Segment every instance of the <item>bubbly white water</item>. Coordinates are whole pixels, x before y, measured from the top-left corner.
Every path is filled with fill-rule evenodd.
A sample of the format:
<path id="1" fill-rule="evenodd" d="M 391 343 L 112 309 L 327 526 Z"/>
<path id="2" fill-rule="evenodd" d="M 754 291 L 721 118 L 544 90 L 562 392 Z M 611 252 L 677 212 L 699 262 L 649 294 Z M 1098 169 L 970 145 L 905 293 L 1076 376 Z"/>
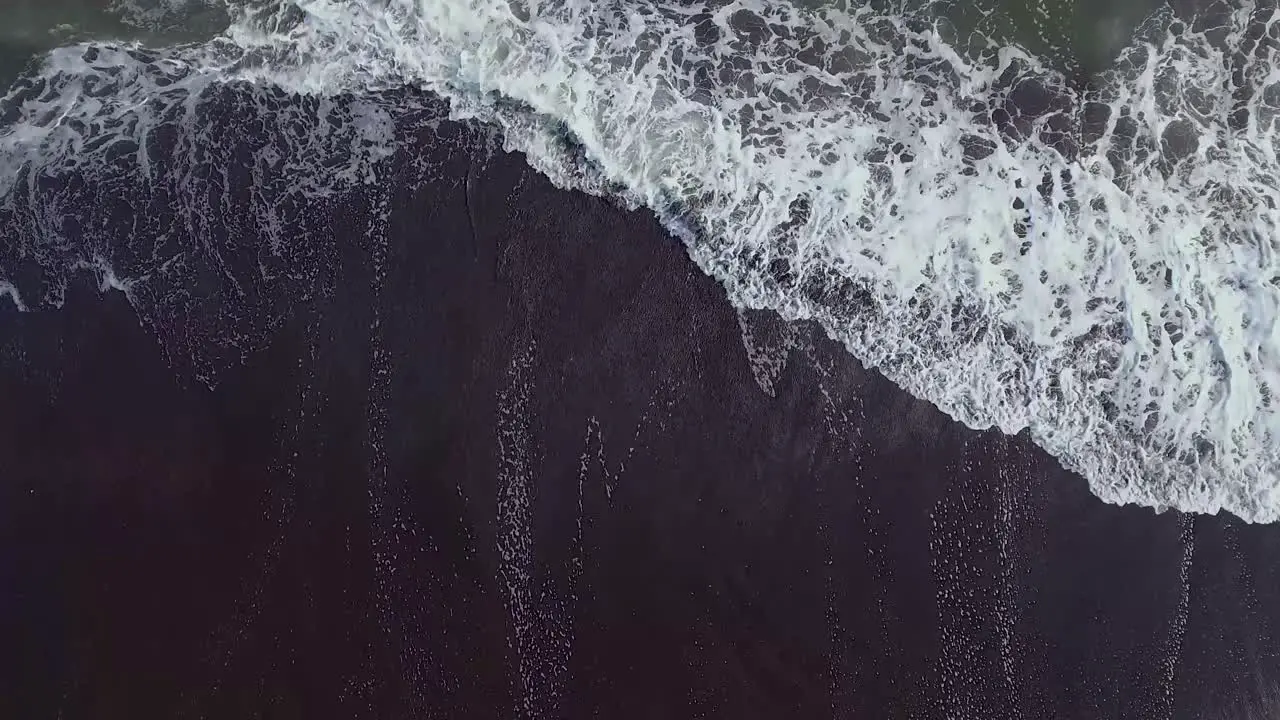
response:
<path id="1" fill-rule="evenodd" d="M 242 7 L 224 38 L 152 54 L 117 46 L 76 46 L 49 54 L 40 84 L 13 91 L 0 109 L 0 197 L 37 194 L 40 174 L 129 155 L 144 171 L 153 160 L 146 137 L 162 113 L 196 114 L 208 88 L 244 80 L 322 98 L 416 84 L 451 98 L 455 114 L 499 124 L 508 143 L 558 183 L 652 207 L 685 241 L 695 262 L 724 285 L 735 304 L 818 321 L 860 359 L 969 426 L 1022 432 L 1084 476 L 1103 500 L 1201 512 L 1227 510 L 1253 522 L 1280 519 L 1280 422 L 1272 396 L 1280 366 L 1277 320 L 1280 274 L 1276 254 L 1280 169 L 1275 122 L 1280 109 L 1279 16 L 1273 6 L 1240 5 L 1193 26 L 1158 15 L 1087 98 L 1027 53 L 1008 46 L 975 58 L 948 45 L 936 26 L 864 8 L 804 10 L 777 0 L 734 0 L 714 7 L 590 0 L 291 0 L 284 8 Z M 393 150 L 378 107 L 343 120 L 360 131 L 348 164 L 319 178 L 298 158 L 264 158 L 263 163 L 294 164 L 289 176 L 320 194 L 333 184 L 367 182 L 368 158 Z M 329 141 L 301 135 L 296 148 Z"/>

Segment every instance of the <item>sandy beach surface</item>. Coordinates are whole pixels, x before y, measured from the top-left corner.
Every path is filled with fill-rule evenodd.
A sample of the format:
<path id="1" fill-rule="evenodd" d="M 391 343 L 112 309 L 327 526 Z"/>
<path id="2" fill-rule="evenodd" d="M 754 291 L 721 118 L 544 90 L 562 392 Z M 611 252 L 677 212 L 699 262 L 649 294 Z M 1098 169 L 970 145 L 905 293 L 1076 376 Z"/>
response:
<path id="1" fill-rule="evenodd" d="M 868 371 L 814 329 L 736 310 L 649 215 L 555 189 L 514 154 L 477 154 L 465 128 L 445 122 L 387 182 L 304 212 L 333 233 L 314 298 L 279 307 L 280 322 L 208 384 L 194 377 L 171 338 L 199 335 L 200 317 L 172 315 L 142 323 L 121 292 L 100 293 L 88 276 L 69 290 L 63 309 L 22 313 L 0 306 L 0 716 L 18 718 L 861 718 L 1245 718 L 1275 713 L 1280 592 L 1280 528 L 1106 505 L 1025 438 L 969 431 Z"/>

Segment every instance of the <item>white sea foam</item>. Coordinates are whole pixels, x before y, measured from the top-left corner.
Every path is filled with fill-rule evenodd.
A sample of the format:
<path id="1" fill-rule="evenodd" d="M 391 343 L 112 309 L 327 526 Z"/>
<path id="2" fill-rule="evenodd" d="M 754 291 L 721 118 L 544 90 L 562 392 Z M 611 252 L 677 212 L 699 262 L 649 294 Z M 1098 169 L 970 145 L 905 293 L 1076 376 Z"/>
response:
<path id="1" fill-rule="evenodd" d="M 26 306 L 21 297 L 16 287 L 8 282 L 0 281 L 0 297 L 7 296 L 14 308 L 21 312 L 26 311 Z"/>
<path id="2" fill-rule="evenodd" d="M 85 128 L 138 127 L 155 95 L 181 92 L 197 103 L 202 84 L 246 79 L 324 96 L 414 84 L 451 97 L 456 113 L 499 123 L 508 142 L 559 183 L 653 207 L 684 238 L 699 266 L 722 282 L 736 305 L 818 320 L 860 359 L 968 425 L 1022 431 L 1085 477 L 1103 500 L 1201 512 L 1228 510 L 1254 522 L 1280 519 L 1280 423 L 1272 396 L 1280 366 L 1276 329 L 1280 273 L 1275 254 L 1280 178 L 1275 122 L 1280 108 L 1279 17 L 1271 8 L 1241 7 L 1204 33 L 1157 16 L 1091 98 L 1080 97 L 1029 54 L 1008 46 L 977 61 L 947 45 L 935 26 L 866 9 L 803 11 L 773 0 L 736 0 L 711 9 L 595 0 L 383 0 L 373 3 L 293 0 L 284 11 L 244 11 L 224 39 L 148 61 L 148 79 L 168 66 L 182 69 L 163 87 L 139 80 L 111 99 L 59 91 L 15 102 L 22 116 L 0 131 L 0 179 L 14 168 L 93 152 Z M 54 52 L 47 71 L 75 78 L 82 48 Z"/>

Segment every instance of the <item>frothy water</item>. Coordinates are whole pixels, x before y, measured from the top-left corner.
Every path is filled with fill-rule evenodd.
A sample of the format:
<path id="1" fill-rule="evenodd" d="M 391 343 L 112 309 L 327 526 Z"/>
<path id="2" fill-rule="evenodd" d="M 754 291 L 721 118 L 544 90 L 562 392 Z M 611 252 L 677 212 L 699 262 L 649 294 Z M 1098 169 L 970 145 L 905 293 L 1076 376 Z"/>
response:
<path id="1" fill-rule="evenodd" d="M 1280 182 L 1276 120 L 1280 108 L 1279 15 L 1273 5 L 1209 6 L 1194 21 L 1167 8 L 1150 18 L 1110 71 L 1085 84 L 1015 45 L 957 46 L 952 28 L 908 12 L 742 0 L 698 6 L 582 0 L 294 0 L 237 5 L 229 31 L 213 41 L 154 50 L 101 43 L 58 48 L 0 103 L 0 217 L 16 230 L 0 253 L 1 287 L 29 307 L 55 302 L 68 267 L 87 267 L 126 291 L 140 308 L 190 306 L 200 292 L 228 292 L 236 311 L 214 328 L 241 328 L 255 312 L 279 311 L 271 293 L 313 292 L 308 235 L 294 224 L 310 222 L 288 203 L 322 200 L 342 188 L 377 181 L 378 161 L 396 151 L 407 113 L 425 123 L 420 103 L 395 89 L 421 87 L 448 97 L 454 117 L 483 119 L 557 183 L 651 207 L 686 242 L 694 261 L 723 284 L 734 304 L 818 321 L 864 363 L 970 426 L 1023 432 L 1084 477 L 1103 500 L 1201 512 L 1229 511 L 1254 522 L 1280 518 L 1280 426 L 1271 389 L 1280 386 L 1280 271 L 1275 254 Z M 164 197 L 166 219 L 126 233 L 136 247 L 126 268 L 96 229 L 108 216 L 83 209 L 86 197 L 107 204 L 111 183 L 142 183 Z M 219 217 L 218 192 L 238 183 L 255 197 L 255 226 L 267 229 L 257 268 L 220 267 L 210 218 Z M 229 120 L 206 116 L 213 98 L 231 95 L 268 138 L 225 158 L 208 149 Z M 72 175 L 94 188 L 74 196 L 59 183 Z"/>

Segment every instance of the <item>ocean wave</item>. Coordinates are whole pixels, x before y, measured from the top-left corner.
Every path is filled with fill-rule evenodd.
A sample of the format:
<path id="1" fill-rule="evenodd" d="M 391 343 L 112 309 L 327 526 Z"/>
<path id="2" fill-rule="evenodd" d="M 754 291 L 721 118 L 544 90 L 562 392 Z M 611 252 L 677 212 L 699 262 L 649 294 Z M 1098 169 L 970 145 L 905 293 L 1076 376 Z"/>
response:
<path id="1" fill-rule="evenodd" d="M 44 192 L 37 178 L 67 165 L 129 161 L 145 169 L 158 161 L 149 144 L 156 118 L 185 113 L 192 138 L 200 134 L 202 98 L 230 84 L 267 87 L 326 103 L 331 98 L 420 86 L 449 98 L 455 118 L 478 118 L 501 127 L 506 142 L 559 184 L 651 207 L 685 241 L 695 262 L 723 284 L 735 305 L 818 321 L 863 362 L 972 427 L 1027 433 L 1108 501 L 1198 512 L 1229 511 L 1254 522 L 1280 518 L 1280 424 L 1271 394 L 1280 369 L 1276 333 L 1280 278 L 1275 251 L 1280 176 L 1275 123 L 1280 104 L 1279 17 L 1272 6 L 1224 6 L 1194 22 L 1166 10 L 1151 19 L 1105 77 L 1085 88 L 1017 46 L 993 46 L 979 53 L 954 46 L 936 21 L 872 8 L 802 7 L 764 0 L 686 6 L 574 0 L 385 0 L 370 3 L 296 0 L 239 6 L 230 30 L 212 42 L 159 50 L 97 44 L 58 49 L 0 104 L 0 191 L 6 202 Z M 368 183 L 370 163 L 396 147 L 387 119 L 394 106 L 345 104 L 339 123 L 314 119 L 289 147 L 302 152 L 316 126 L 349 135 L 350 157 L 323 174 L 303 151 L 281 175 L 321 196 L 332 183 Z M 48 213 L 30 226 L 36 235 L 57 224 Z"/>

